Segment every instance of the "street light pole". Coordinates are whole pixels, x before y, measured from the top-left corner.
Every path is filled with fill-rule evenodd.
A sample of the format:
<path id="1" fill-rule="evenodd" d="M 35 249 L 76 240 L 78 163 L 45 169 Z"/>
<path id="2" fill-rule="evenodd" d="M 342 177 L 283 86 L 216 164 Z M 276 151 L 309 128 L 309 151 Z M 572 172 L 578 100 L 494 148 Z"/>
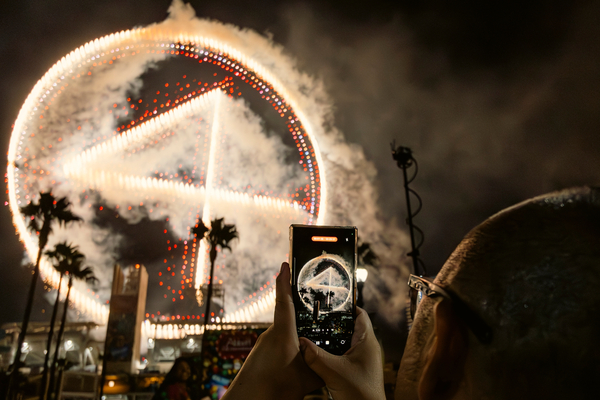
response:
<path id="1" fill-rule="evenodd" d="M 400 146 L 395 148 L 395 142 L 391 143 L 392 151 L 392 158 L 396 161 L 398 166 L 403 172 L 404 183 L 407 211 L 407 223 L 409 227 L 409 231 L 411 240 L 411 250 L 407 255 L 411 257 L 413 261 L 413 274 L 422 276 L 426 274 L 426 269 L 424 264 L 419 257 L 420 255 L 419 249 L 423 243 L 424 237 L 422 230 L 413 223 L 413 218 L 421 211 L 422 203 L 420 196 L 408 186 L 415 180 L 418 170 L 418 164 L 413 156 L 411 148 Z M 415 197 L 418 202 L 418 206 L 416 211 L 412 213 L 410 196 L 411 192 Z M 419 233 L 421 239 L 417 245 L 415 238 L 415 231 Z M 407 170 L 414 166 L 414 172 L 409 179 Z"/>

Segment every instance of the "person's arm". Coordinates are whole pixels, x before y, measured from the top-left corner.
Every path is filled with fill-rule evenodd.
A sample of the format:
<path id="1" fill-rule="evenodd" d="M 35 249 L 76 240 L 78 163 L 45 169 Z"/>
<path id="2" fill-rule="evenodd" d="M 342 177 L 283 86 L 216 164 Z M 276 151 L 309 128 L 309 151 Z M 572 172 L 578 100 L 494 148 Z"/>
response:
<path id="1" fill-rule="evenodd" d="M 306 365 L 300 352 L 298 336 L 296 330 L 295 315 L 290 282 L 290 271 L 288 263 L 283 263 L 279 275 L 276 280 L 276 301 L 274 323 L 260 337 L 234 380 L 231 384 L 222 400 L 234 400 L 238 399 L 251 400 L 255 399 L 260 400 L 280 399 L 301 400 L 308 393 L 325 385 L 323 381 Z"/>
<path id="2" fill-rule="evenodd" d="M 306 364 L 322 378 L 334 400 L 385 400 L 381 351 L 379 344 L 375 337 L 370 319 L 365 311 L 357 307 L 357 314 L 351 348 L 342 356 L 336 356 L 320 348 L 306 338 L 300 338 L 300 345 Z"/>

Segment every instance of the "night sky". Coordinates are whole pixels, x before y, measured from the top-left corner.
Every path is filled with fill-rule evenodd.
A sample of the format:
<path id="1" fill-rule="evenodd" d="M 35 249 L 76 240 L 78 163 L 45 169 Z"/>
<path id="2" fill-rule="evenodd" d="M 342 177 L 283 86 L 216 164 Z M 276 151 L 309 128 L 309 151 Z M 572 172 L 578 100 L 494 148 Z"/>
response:
<path id="1" fill-rule="evenodd" d="M 425 2 L 291 1 L 191 1 L 198 17 L 214 19 L 265 34 L 284 47 L 297 62 L 298 68 L 323 82 L 334 106 L 334 125 L 342 131 L 348 141 L 362 147 L 367 158 L 375 165 L 381 219 L 393 220 L 404 229 L 405 210 L 401 173 L 391 158 L 389 143 L 393 140 L 412 148 L 421 168 L 413 186 L 423 199 L 423 210 L 415 221 L 427 235 L 421 253 L 431 273 L 439 270 L 445 259 L 468 231 L 492 213 L 529 197 L 565 187 L 598 183 L 600 159 L 600 70 L 600 3 L 588 1 L 495 1 L 482 2 Z M 110 33 L 165 20 L 170 1 L 105 1 L 101 2 L 43 1 L 2 2 L 0 30 L 0 94 L 3 106 L 0 112 L 0 145 L 7 150 L 12 125 L 23 102 L 33 85 L 58 59 L 85 42 Z M 3 205 L 0 209 L 1 260 L 0 267 L 0 323 L 22 320 L 29 272 L 21 267 L 23 248 L 14 233 L 9 208 Z M 50 306 L 39 295 L 33 319 L 45 319 L 42 311 Z"/>

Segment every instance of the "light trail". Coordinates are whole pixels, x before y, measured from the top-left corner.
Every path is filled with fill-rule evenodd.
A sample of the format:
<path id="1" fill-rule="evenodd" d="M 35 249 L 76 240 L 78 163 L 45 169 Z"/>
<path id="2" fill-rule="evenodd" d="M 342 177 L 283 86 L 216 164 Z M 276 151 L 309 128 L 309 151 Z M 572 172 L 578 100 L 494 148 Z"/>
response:
<path id="1" fill-rule="evenodd" d="M 220 97 L 218 97 L 214 106 L 213 119 L 211 129 L 209 155 L 208 164 L 206 170 L 205 190 L 207 195 L 205 200 L 201 219 L 203 224 L 209 229 L 211 226 L 211 209 L 210 205 L 213 192 L 216 165 L 215 158 L 216 149 L 218 145 L 219 130 L 219 113 Z M 196 265 L 197 270 L 195 280 L 195 286 L 196 290 L 200 290 L 204 280 L 205 269 L 208 261 L 207 244 L 205 239 L 201 239 L 200 244 L 200 249 Z"/>

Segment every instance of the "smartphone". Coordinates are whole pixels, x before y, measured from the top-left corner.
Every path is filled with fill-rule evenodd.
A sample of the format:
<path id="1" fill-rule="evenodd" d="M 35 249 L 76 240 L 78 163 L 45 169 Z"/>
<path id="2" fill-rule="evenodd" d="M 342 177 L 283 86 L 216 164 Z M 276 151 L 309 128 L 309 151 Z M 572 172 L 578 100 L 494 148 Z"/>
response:
<path id="1" fill-rule="evenodd" d="M 298 336 L 307 338 L 320 347 L 333 354 L 342 355 L 350 348 L 355 318 L 357 247 L 357 227 L 298 225 L 290 225 L 290 255 L 292 293 L 295 309 Z"/>

